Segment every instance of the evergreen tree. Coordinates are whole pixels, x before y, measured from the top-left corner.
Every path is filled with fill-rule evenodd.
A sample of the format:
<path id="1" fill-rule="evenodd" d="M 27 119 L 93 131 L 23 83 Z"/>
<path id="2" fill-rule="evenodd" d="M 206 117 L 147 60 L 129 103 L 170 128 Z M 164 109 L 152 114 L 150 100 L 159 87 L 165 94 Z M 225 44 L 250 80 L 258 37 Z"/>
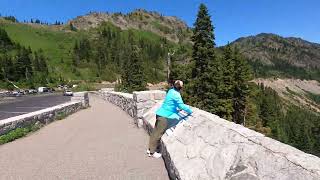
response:
<path id="1" fill-rule="evenodd" d="M 127 90 L 129 92 L 145 90 L 146 84 L 146 82 L 144 74 L 143 64 L 141 60 L 140 54 L 140 50 L 136 45 L 132 45 L 132 48 L 130 58 L 128 62 L 124 63 L 124 68 L 125 68 L 123 72 L 122 77 L 123 88 Z"/>
<path id="2" fill-rule="evenodd" d="M 7 33 L 4 29 L 0 28 L 0 53 L 2 49 L 6 50 L 8 46 L 12 46 L 13 44 L 13 43 L 9 37 Z"/>
<path id="3" fill-rule="evenodd" d="M 234 70 L 234 81 L 233 102 L 233 106 L 234 110 L 233 115 L 233 121 L 239 124 L 245 124 L 246 108 L 247 108 L 248 98 L 250 92 L 249 83 L 252 77 L 252 74 L 249 65 L 248 65 L 246 60 L 241 56 L 238 50 L 239 49 L 235 49 L 234 56 L 235 61 Z"/>
<path id="4" fill-rule="evenodd" d="M 37 52 L 35 52 L 34 55 L 34 59 L 33 64 L 34 70 L 39 72 L 40 70 L 39 57 Z"/>
<path id="5" fill-rule="evenodd" d="M 4 61 L 2 57 L 0 55 L 0 82 L 4 80 L 5 80 L 4 73 Z"/>
<path id="6" fill-rule="evenodd" d="M 45 74 L 48 75 L 49 71 L 48 73 L 48 67 L 46 62 L 46 58 L 41 54 L 39 57 L 39 63 L 40 71 Z"/>
<path id="7" fill-rule="evenodd" d="M 1 65 L 3 65 L 1 69 L 2 69 L 3 73 L 4 80 L 5 79 L 7 79 L 12 81 L 16 79 L 16 74 L 14 65 L 12 61 L 11 57 L 10 57 L 6 54 L 5 53 L 2 59 L 3 64 Z"/>
<path id="8" fill-rule="evenodd" d="M 75 42 L 75 44 L 73 50 L 73 57 L 72 62 L 73 68 L 77 66 L 79 64 L 80 60 L 80 56 L 79 51 L 80 51 L 79 47 L 78 42 Z"/>
<path id="9" fill-rule="evenodd" d="M 194 33 L 192 39 L 193 43 L 193 58 L 192 79 L 187 87 L 189 98 L 191 104 L 207 111 L 220 115 L 224 108 L 221 104 L 221 101 L 218 96 L 221 89 L 222 81 L 222 75 L 221 64 L 215 55 L 214 45 L 215 46 L 214 40 L 215 38 L 213 32 L 214 29 L 211 23 L 210 17 L 207 9 L 205 5 L 201 3 L 200 7 L 195 24 Z"/>
<path id="10" fill-rule="evenodd" d="M 232 113 L 234 112 L 233 101 L 233 94 L 235 83 L 235 71 L 234 73 L 235 65 L 235 59 L 230 45 L 228 44 L 224 49 L 222 63 L 221 61 L 223 73 L 223 82 L 219 96 L 221 100 L 221 106 L 223 106 L 224 107 L 220 113 L 222 117 L 228 120 L 232 120 Z"/>
<path id="11" fill-rule="evenodd" d="M 18 80 L 24 79 L 28 79 L 31 78 L 33 72 L 32 69 L 32 65 L 30 57 L 29 50 L 25 48 L 22 48 L 19 52 L 17 57 L 17 61 L 15 66 L 16 68 L 16 73 L 18 77 Z"/>

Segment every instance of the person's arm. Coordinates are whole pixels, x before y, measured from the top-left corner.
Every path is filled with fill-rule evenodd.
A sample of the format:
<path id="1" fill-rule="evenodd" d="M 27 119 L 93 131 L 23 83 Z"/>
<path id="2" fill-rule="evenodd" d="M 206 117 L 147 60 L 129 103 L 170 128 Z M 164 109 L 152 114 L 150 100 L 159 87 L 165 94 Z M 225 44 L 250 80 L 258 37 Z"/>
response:
<path id="1" fill-rule="evenodd" d="M 176 94 L 174 97 L 175 102 L 176 102 L 179 109 L 183 110 L 189 114 L 192 114 L 192 110 L 191 109 L 188 105 L 184 104 L 184 103 L 180 94 Z"/>

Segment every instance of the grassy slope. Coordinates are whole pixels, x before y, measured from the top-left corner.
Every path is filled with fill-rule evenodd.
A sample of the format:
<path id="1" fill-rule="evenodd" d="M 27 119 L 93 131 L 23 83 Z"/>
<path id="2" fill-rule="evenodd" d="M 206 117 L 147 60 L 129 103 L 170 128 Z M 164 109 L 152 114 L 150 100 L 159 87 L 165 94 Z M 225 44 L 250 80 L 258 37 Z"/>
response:
<path id="1" fill-rule="evenodd" d="M 45 54 L 49 59 L 48 63 L 51 68 L 51 71 L 58 74 L 62 74 L 64 77 L 75 78 L 70 71 L 71 57 L 72 57 L 71 50 L 75 41 L 80 38 L 84 35 L 84 33 L 74 32 L 58 31 L 51 28 L 47 26 L 30 25 L 17 23 L 13 23 L 6 21 L 0 20 L 1 26 L 6 30 L 10 37 L 13 41 L 22 45 L 26 47 L 30 46 L 33 51 L 36 51 L 43 48 Z M 61 59 L 63 59 L 64 63 L 61 63 Z"/>
<path id="2" fill-rule="evenodd" d="M 81 79 L 88 80 L 94 78 L 96 74 L 94 69 L 96 65 L 89 64 L 85 67 L 78 69 L 82 76 L 76 76 L 71 72 L 72 54 L 72 50 L 75 42 L 80 39 L 84 37 L 96 38 L 96 34 L 98 33 L 98 29 L 92 29 L 88 31 L 83 31 L 77 32 L 58 30 L 52 26 L 23 24 L 21 23 L 14 23 L 1 19 L 0 20 L 0 26 L 4 28 L 8 33 L 11 39 L 16 42 L 26 47 L 30 46 L 33 51 L 39 50 L 40 48 L 43 49 L 46 55 L 49 59 L 48 64 L 49 64 L 50 72 L 54 72 L 56 76 L 61 75 L 66 79 L 70 79 L 81 80 Z M 137 38 L 141 38 L 148 39 L 154 42 L 158 41 L 162 37 L 160 36 L 148 31 L 132 30 Z M 110 23 L 105 23 L 102 27 L 108 26 L 112 26 L 112 28 L 117 28 Z M 168 42 L 172 48 L 177 44 L 168 41 Z M 127 37 L 128 31 L 122 31 Z M 64 59 L 62 64 L 61 59 Z"/>

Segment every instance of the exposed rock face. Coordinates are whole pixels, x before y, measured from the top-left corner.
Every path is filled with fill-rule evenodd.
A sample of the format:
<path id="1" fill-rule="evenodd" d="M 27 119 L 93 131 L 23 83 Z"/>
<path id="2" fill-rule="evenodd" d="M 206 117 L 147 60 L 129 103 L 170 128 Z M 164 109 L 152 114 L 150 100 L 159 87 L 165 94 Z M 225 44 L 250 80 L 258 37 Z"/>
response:
<path id="1" fill-rule="evenodd" d="M 163 16 L 158 13 L 154 12 L 150 12 L 140 9 L 133 12 L 127 14 L 117 13 L 112 14 L 106 13 L 99 13 L 95 12 L 84 16 L 79 16 L 75 19 L 68 22 L 68 24 L 72 24 L 77 29 L 87 30 L 91 28 L 96 28 L 104 22 L 109 22 L 122 29 L 131 29 L 129 28 L 135 29 L 149 31 L 165 37 L 170 40 L 177 42 L 182 38 L 189 39 L 191 30 L 185 23 L 176 17 L 167 16 Z"/>
<path id="2" fill-rule="evenodd" d="M 217 116 L 193 107 L 194 113 L 187 120 L 178 124 L 172 134 L 165 134 L 162 138 L 162 151 L 169 175 L 172 179 L 191 180 L 199 180 L 214 179 L 221 180 L 225 179 L 230 180 L 272 180 L 277 179 L 286 180 L 316 180 L 320 179 L 320 158 L 303 152 L 288 145 L 284 144 L 237 124 L 222 119 Z M 155 110 L 161 106 L 161 100 L 142 115 L 143 125 L 149 133 L 154 126 L 155 120 Z M 147 92 L 143 92 L 145 101 L 150 96 Z"/>

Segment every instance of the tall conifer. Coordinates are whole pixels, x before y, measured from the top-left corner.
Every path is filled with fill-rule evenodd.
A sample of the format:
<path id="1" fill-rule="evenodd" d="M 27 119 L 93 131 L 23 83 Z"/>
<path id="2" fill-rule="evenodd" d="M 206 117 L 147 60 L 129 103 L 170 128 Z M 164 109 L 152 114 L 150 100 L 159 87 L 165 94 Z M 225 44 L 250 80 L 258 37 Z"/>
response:
<path id="1" fill-rule="evenodd" d="M 191 104 L 207 111 L 218 114 L 225 107 L 221 106 L 221 101 L 218 96 L 221 88 L 222 81 L 222 77 L 221 64 L 216 57 L 214 48 L 215 44 L 215 39 L 213 31 L 214 29 L 211 22 L 207 7 L 203 4 L 201 4 L 199 9 L 192 39 L 193 43 L 193 58 L 192 79 L 189 84 L 187 88 L 189 99 Z"/>
<path id="2" fill-rule="evenodd" d="M 252 77 L 252 73 L 250 68 L 247 62 L 240 54 L 238 49 L 235 49 L 234 55 L 235 59 L 234 74 L 235 80 L 233 96 L 233 106 L 234 110 L 233 117 L 233 121 L 240 124 L 245 124 L 246 108 L 247 108 L 248 98 L 250 91 L 249 85 L 249 81 Z"/>
<path id="3" fill-rule="evenodd" d="M 232 120 L 232 114 L 234 110 L 233 105 L 233 93 L 235 80 L 234 71 L 235 58 L 234 57 L 233 52 L 230 45 L 228 44 L 224 49 L 222 60 L 221 65 L 222 63 L 223 78 L 223 82 L 219 96 L 221 104 L 221 105 L 225 108 L 221 109 L 220 115 L 224 118 L 230 120 Z"/>

